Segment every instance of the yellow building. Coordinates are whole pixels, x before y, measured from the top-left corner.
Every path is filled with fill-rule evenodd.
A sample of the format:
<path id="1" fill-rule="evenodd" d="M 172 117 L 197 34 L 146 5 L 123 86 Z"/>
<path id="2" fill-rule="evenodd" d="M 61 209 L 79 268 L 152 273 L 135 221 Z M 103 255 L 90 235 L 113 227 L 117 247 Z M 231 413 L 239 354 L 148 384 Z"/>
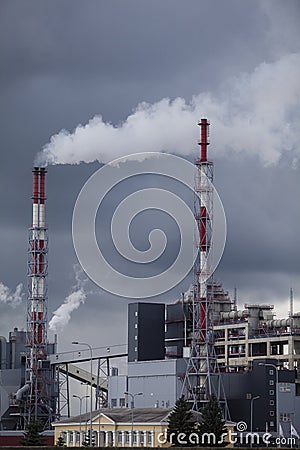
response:
<path id="1" fill-rule="evenodd" d="M 167 418 L 172 409 L 156 408 L 114 408 L 112 409 L 105 409 L 97 411 L 93 411 L 92 416 L 93 439 L 96 446 L 107 447 L 139 447 L 143 446 L 148 447 L 157 447 L 170 446 L 165 441 L 164 437 L 168 425 Z M 84 437 L 90 428 L 90 413 L 65 419 L 52 424 L 55 430 L 55 444 L 60 436 L 62 436 L 67 446 L 72 447 L 81 446 L 84 441 Z"/>
<path id="2" fill-rule="evenodd" d="M 168 425 L 168 417 L 172 409 L 160 408 L 115 408 L 93 411 L 92 416 L 93 442 L 99 447 L 168 447 L 171 445 L 166 441 L 166 436 Z M 65 419 L 52 424 L 55 430 L 54 442 L 57 443 L 59 436 L 63 437 L 65 444 L 69 447 L 78 447 L 82 446 L 86 435 L 89 435 L 90 423 L 90 414 L 88 413 L 83 415 Z M 226 422 L 227 433 L 233 431 L 235 424 L 232 422 Z M 193 411 L 194 421 L 201 422 L 201 414 Z M 233 444 L 229 442 L 227 447 L 233 447 Z M 224 440 L 228 442 L 228 434 Z"/>

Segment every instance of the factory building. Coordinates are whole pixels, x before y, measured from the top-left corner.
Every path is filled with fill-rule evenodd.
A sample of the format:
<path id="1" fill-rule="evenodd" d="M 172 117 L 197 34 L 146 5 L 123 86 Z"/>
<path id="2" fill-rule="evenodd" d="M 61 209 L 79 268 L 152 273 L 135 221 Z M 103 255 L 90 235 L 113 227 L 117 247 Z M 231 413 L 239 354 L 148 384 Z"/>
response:
<path id="1" fill-rule="evenodd" d="M 258 397 L 252 405 L 256 411 L 253 421 L 253 429 L 260 431 L 268 430 L 275 433 L 277 428 L 277 414 L 283 430 L 288 431 L 291 422 L 300 429 L 299 361 L 300 355 L 300 330 L 299 313 L 283 320 L 275 319 L 274 305 L 264 305 L 248 304 L 241 310 L 236 309 L 236 302 L 232 301 L 220 283 L 215 283 L 209 287 L 214 301 L 214 344 L 220 369 L 222 383 L 231 417 L 234 422 L 245 421 L 250 428 L 250 405 L 253 398 Z M 128 375 L 120 377 L 115 374 L 109 377 L 109 407 L 131 406 L 124 392 L 143 394 L 134 396 L 134 406 L 138 408 L 146 407 L 151 408 L 172 408 L 179 397 L 183 394 L 183 381 L 186 371 L 189 346 L 191 341 L 192 325 L 190 314 L 190 298 L 182 298 L 175 303 L 166 305 L 164 315 L 161 311 L 161 305 L 148 304 L 147 315 L 140 314 L 143 325 L 148 331 L 150 324 L 160 329 L 165 326 L 165 359 L 138 359 L 128 358 Z M 139 317 L 132 312 L 139 311 L 139 303 L 129 304 L 128 325 L 128 355 L 132 355 L 139 344 L 139 339 L 149 339 L 146 348 L 150 344 L 154 331 L 146 335 L 138 335 L 135 320 Z"/>
<path id="2" fill-rule="evenodd" d="M 128 310 L 128 362 L 139 361 L 160 360 L 164 359 L 165 355 L 164 330 L 164 326 L 165 304 L 155 304 L 138 302 L 138 303 L 129 304 Z"/>
<path id="3" fill-rule="evenodd" d="M 15 328 L 11 333 L 10 331 L 8 341 L 4 336 L 0 336 L 0 414 L 1 424 L 0 429 L 11 429 L 11 420 L 3 417 L 4 413 L 8 410 L 11 396 L 24 384 L 25 378 L 26 354 L 26 332 L 18 330 L 18 328 Z"/>
<path id="4" fill-rule="evenodd" d="M 25 384 L 26 368 L 26 356 L 27 352 L 26 341 L 26 331 L 15 328 L 9 334 L 8 341 L 4 336 L 0 336 L 0 430 L 13 430 L 22 428 L 22 419 L 20 413 L 22 394 L 22 388 Z M 56 343 L 47 343 L 47 350 L 48 354 L 54 354 L 56 350 Z"/>

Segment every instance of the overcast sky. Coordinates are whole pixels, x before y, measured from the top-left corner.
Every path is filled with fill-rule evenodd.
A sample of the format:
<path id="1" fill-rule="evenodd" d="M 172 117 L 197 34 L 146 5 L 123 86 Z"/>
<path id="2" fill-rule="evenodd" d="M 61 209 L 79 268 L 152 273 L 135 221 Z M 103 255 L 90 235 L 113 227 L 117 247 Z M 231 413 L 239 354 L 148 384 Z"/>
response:
<path id="1" fill-rule="evenodd" d="M 0 196 L 1 208 L 0 335 L 6 336 L 15 326 L 26 327 L 26 288 L 28 227 L 31 221 L 32 166 L 37 154 L 46 147 L 42 156 L 58 163 L 47 168 L 47 221 L 49 225 L 49 320 L 67 296 L 77 289 L 74 268 L 77 261 L 72 242 L 71 227 L 72 212 L 76 198 L 86 180 L 100 165 L 116 156 L 139 151 L 167 151 L 192 160 L 197 153 L 198 121 L 203 113 L 211 122 L 210 158 L 215 162 L 215 183 L 224 205 L 228 226 L 226 249 L 215 277 L 231 292 L 237 287 L 239 304 L 264 302 L 278 305 L 278 318 L 288 314 L 289 287 L 294 288 L 296 309 L 300 310 L 299 247 L 300 141 L 299 134 L 300 76 L 300 5 L 298 0 L 243 0 L 212 1 L 144 0 L 102 1 L 54 0 L 50 2 L 3 0 L 0 5 L 1 187 Z M 73 339 L 84 340 L 96 346 L 126 343 L 127 300 L 109 295 L 89 281 L 84 287 L 87 299 L 72 313 L 70 321 L 58 335 L 60 350 L 69 350 Z M 182 285 L 156 300 L 169 302 L 176 299 L 191 281 L 191 277 Z M 143 223 L 138 224 L 137 241 L 147 242 L 151 220 L 145 217 L 145 236 L 142 236 Z M 79 141 L 72 134 L 81 123 L 85 128 Z M 22 302 L 18 304 L 20 293 L 20 282 L 23 286 Z M 71 135 L 60 134 L 61 129 L 67 130 Z M 95 124 L 97 133 L 91 136 Z"/>

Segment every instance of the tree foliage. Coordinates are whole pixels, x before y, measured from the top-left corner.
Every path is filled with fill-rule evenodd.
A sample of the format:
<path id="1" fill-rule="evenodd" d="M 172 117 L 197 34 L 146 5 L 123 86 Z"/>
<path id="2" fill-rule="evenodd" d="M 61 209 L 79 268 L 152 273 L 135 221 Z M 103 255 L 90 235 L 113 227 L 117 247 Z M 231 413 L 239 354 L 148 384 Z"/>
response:
<path id="1" fill-rule="evenodd" d="M 184 396 L 183 396 L 176 401 L 175 406 L 173 410 L 170 414 L 168 418 L 168 425 L 167 434 L 168 442 L 175 446 L 190 446 L 188 439 L 189 435 L 194 431 L 195 425 L 190 407 Z M 188 442 L 184 445 L 179 435 L 182 435 L 183 432 L 186 436 L 182 439 Z M 180 442 L 177 441 L 179 437 Z"/>
<path id="2" fill-rule="evenodd" d="M 26 426 L 24 437 L 25 438 L 20 441 L 22 446 L 40 446 L 44 445 L 44 442 L 45 438 L 40 434 L 43 430 L 43 423 L 39 420 L 31 420 Z"/>
<path id="3" fill-rule="evenodd" d="M 224 441 L 224 434 L 226 434 L 227 430 L 225 426 L 225 422 L 223 419 L 222 410 L 216 397 L 213 393 L 210 399 L 203 410 L 201 411 L 202 415 L 202 419 L 201 423 L 199 427 L 199 432 L 202 438 L 202 445 L 208 447 L 223 447 L 227 445 Z M 209 440 L 204 437 L 211 433 L 215 436 L 215 444 L 212 438 Z"/>
<path id="4" fill-rule="evenodd" d="M 61 435 L 60 435 L 57 440 L 56 442 L 56 446 L 59 447 L 66 447 L 66 444 L 63 436 Z"/>

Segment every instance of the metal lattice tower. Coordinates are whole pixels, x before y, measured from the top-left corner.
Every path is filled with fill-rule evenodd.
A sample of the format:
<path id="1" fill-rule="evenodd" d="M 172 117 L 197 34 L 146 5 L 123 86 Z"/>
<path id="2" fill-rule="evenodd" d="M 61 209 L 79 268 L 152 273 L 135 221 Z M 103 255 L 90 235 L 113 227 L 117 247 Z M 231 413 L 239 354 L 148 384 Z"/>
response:
<path id="1" fill-rule="evenodd" d="M 53 378 L 51 373 L 50 364 L 47 347 L 48 343 L 47 338 L 47 329 L 48 325 L 47 314 L 47 281 L 48 261 L 47 257 L 48 249 L 48 242 L 47 229 L 45 221 L 45 179 L 46 169 L 35 167 L 33 170 L 33 186 L 32 225 L 29 230 L 28 267 L 28 291 L 27 314 L 27 344 L 26 379 L 24 389 L 26 395 L 24 405 L 24 419 L 25 423 L 32 419 L 36 420 L 39 419 L 44 423 L 45 427 L 49 426 L 53 416 L 53 409 L 55 409 L 55 401 L 53 404 Z"/>
<path id="2" fill-rule="evenodd" d="M 213 297 L 214 293 L 212 277 L 212 263 L 211 259 L 213 210 L 213 163 L 207 159 L 207 154 L 209 131 L 209 124 L 206 118 L 199 121 L 200 131 L 200 157 L 195 160 L 196 171 L 195 182 L 194 212 L 197 225 L 194 238 L 197 255 L 194 267 L 194 277 L 192 301 L 190 305 L 190 314 L 192 318 L 192 339 L 189 357 L 187 363 L 187 367 L 183 383 L 182 393 L 191 404 L 192 409 L 200 411 L 210 398 L 211 394 L 215 393 L 219 401 L 225 403 L 224 415 L 228 416 L 227 406 L 222 387 L 221 379 L 214 347 L 213 320 Z"/>

